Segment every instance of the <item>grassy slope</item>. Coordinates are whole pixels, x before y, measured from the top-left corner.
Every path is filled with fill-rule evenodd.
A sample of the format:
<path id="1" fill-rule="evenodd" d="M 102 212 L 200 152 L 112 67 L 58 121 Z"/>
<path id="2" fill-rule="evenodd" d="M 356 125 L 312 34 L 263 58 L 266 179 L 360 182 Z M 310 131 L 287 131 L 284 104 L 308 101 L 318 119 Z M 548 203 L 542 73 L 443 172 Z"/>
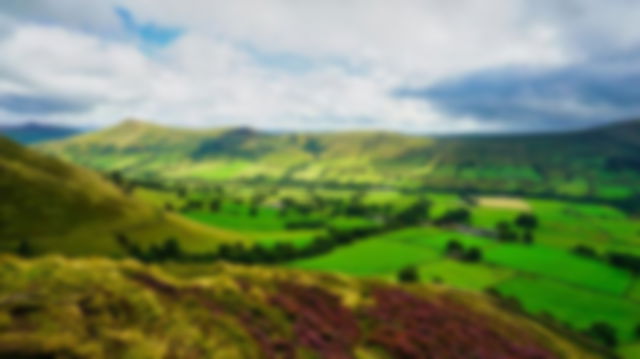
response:
<path id="1" fill-rule="evenodd" d="M 399 185 L 427 185 L 446 188 L 464 188 L 470 186 L 482 189 L 499 191 L 520 189 L 532 193 L 551 191 L 563 195 L 625 196 L 633 193 L 639 175 L 630 166 L 636 165 L 635 155 L 640 147 L 640 122 L 631 122 L 589 131 L 564 134 L 517 136 L 430 138 L 382 132 L 349 132 L 326 134 L 265 134 L 246 129 L 223 129 L 207 131 L 172 129 L 135 121 L 127 121 L 115 127 L 65 140 L 47 143 L 37 146 L 42 150 L 94 168 L 123 171 L 136 177 L 155 176 L 173 179 L 192 179 L 221 180 L 262 177 L 310 181 L 329 181 L 347 183 L 381 183 Z M 607 166 L 613 163 L 621 168 L 614 170 Z"/>
<path id="2" fill-rule="evenodd" d="M 133 261 L 117 262 L 101 259 L 70 260 L 54 257 L 28 261 L 0 256 L 0 356 L 16 358 L 194 358 L 328 358 L 379 358 L 424 356 L 456 358 L 484 358 L 507 357 L 530 358 L 594 358 L 598 356 L 531 321 L 514 313 L 502 310 L 487 297 L 479 294 L 464 294 L 438 286 L 400 287 L 382 283 L 280 269 L 238 267 L 221 264 L 208 267 L 206 277 L 181 279 L 165 274 L 159 268 L 145 267 Z"/>
<path id="3" fill-rule="evenodd" d="M 28 150 L 8 140 L 0 138 L 0 221 L 0 249 L 8 250 L 15 249 L 20 240 L 28 240 L 36 250 L 60 252 L 70 254 L 118 254 L 119 249 L 114 240 L 114 232 L 124 232 L 132 239 L 145 243 L 164 240 L 169 236 L 174 236 L 181 240 L 186 248 L 213 246 L 220 241 L 241 240 L 242 236 L 230 231 L 213 228 L 192 222 L 172 214 L 164 213 L 140 201 L 123 194 L 121 190 L 95 173 Z"/>

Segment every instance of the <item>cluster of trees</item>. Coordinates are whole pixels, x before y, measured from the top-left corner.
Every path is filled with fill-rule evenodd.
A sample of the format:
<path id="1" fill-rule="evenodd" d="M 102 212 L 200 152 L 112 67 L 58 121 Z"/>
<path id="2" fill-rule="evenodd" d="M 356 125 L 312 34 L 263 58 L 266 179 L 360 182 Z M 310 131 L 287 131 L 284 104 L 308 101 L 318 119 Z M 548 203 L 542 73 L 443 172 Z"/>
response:
<path id="1" fill-rule="evenodd" d="M 124 234 L 116 234 L 116 241 L 130 256 L 146 262 L 161 262 L 166 261 L 189 262 L 204 262 L 220 260 L 248 264 L 268 264 L 285 262 L 297 259 L 307 258 L 327 253 L 339 246 L 382 232 L 385 227 L 375 227 L 348 229 L 339 229 L 331 228 L 326 236 L 320 236 L 304 247 L 297 247 L 285 241 L 269 247 L 258 244 L 248 246 L 238 243 L 220 245 L 216 252 L 187 253 L 181 248 L 177 239 L 173 238 L 168 238 L 163 242 L 144 248 L 133 242 Z"/>
<path id="2" fill-rule="evenodd" d="M 482 260 L 483 254 L 480 248 L 475 247 L 465 248 L 458 240 L 452 239 L 447 244 L 445 250 L 445 254 L 450 257 L 459 260 L 469 262 L 478 262 Z"/>
<path id="3" fill-rule="evenodd" d="M 116 240 L 121 247 L 126 250 L 129 255 L 142 261 L 149 262 L 160 262 L 170 260 L 176 260 L 183 259 L 186 255 L 182 249 L 177 239 L 173 237 L 169 237 L 164 241 L 160 243 L 150 245 L 147 249 L 144 249 L 140 246 L 129 239 L 125 234 L 120 233 L 116 235 Z"/>
<path id="4" fill-rule="evenodd" d="M 133 181 L 126 180 L 120 171 L 113 171 L 108 173 L 106 177 L 114 184 L 122 190 L 126 194 L 130 194 L 134 191 L 137 184 Z"/>
<path id="5" fill-rule="evenodd" d="M 572 250 L 573 253 L 580 256 L 604 261 L 612 266 L 631 272 L 633 275 L 640 276 L 640 256 L 635 254 L 610 251 L 605 254 L 601 255 L 593 248 L 582 244 L 575 246 Z"/>
<path id="6" fill-rule="evenodd" d="M 584 334 L 594 339 L 608 347 L 615 347 L 618 343 L 618 337 L 616 329 L 611 325 L 607 323 L 603 322 L 596 322 L 584 331 Z"/>
<path id="7" fill-rule="evenodd" d="M 429 216 L 429 211 L 431 207 L 431 203 L 425 198 L 421 197 L 415 202 L 393 215 L 390 221 L 390 225 L 394 227 L 409 226 L 421 224 L 427 220 Z"/>
<path id="8" fill-rule="evenodd" d="M 640 275 L 640 256 L 628 253 L 613 252 L 609 252 L 607 258 L 608 262 L 613 266 L 630 271 L 633 274 L 637 276 Z"/>
<path id="9" fill-rule="evenodd" d="M 434 220 L 434 223 L 441 226 L 457 224 L 469 224 L 471 221 L 471 212 L 466 208 L 459 208 L 455 209 L 448 210 L 439 217 Z"/>
<path id="10" fill-rule="evenodd" d="M 520 240 L 526 244 L 530 244 L 534 242 L 534 237 L 533 232 L 538 226 L 538 219 L 533 213 L 520 213 L 514 220 L 513 224 L 506 221 L 501 221 L 497 223 L 495 228 L 496 238 L 501 241 L 508 242 L 514 242 Z M 519 234 L 517 229 L 521 229 Z"/>

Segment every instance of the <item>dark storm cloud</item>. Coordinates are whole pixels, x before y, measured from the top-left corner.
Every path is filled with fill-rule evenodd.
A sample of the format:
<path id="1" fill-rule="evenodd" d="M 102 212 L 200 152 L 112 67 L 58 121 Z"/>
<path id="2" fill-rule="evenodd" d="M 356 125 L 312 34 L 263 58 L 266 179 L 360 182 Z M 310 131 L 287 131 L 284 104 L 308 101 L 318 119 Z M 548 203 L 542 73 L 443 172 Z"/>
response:
<path id="1" fill-rule="evenodd" d="M 458 116 L 470 116 L 482 121 L 503 123 L 509 127 L 525 129 L 545 129 L 587 125 L 632 117 L 640 116 L 640 65 L 640 51 L 629 51 L 622 53 L 602 57 L 589 62 L 551 70 L 531 69 L 514 67 L 489 70 L 438 83 L 427 88 L 411 89 L 401 89 L 396 92 L 396 96 L 422 98 L 429 101 L 448 113 Z"/>
<path id="2" fill-rule="evenodd" d="M 91 108 L 91 104 L 71 100 L 44 96 L 30 95 L 0 94 L 0 107 L 8 112 L 16 114 L 23 114 L 42 115 L 68 113 L 79 113 L 87 111 Z"/>

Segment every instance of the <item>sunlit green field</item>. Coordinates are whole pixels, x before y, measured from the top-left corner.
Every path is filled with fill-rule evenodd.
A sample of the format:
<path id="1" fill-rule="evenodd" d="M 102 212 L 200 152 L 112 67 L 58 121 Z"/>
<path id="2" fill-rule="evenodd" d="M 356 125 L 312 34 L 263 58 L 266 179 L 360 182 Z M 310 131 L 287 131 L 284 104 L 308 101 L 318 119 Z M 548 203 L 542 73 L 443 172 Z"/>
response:
<path id="1" fill-rule="evenodd" d="M 534 277 L 520 276 L 498 285 L 498 290 L 505 295 L 512 295 L 518 298 L 527 310 L 533 313 L 547 313 L 559 320 L 579 329 L 584 329 L 594 322 L 604 322 L 613 324 L 619 333 L 622 340 L 628 342 L 634 338 L 633 332 L 638 323 L 640 316 L 640 302 L 628 300 L 620 296 L 611 295 L 581 287 L 550 280 Z"/>
<path id="2" fill-rule="evenodd" d="M 417 250 L 411 246 L 386 240 L 381 238 L 371 238 L 342 248 L 324 256 L 291 263 L 292 267 L 296 268 L 328 271 L 367 276 L 394 273 L 408 265 L 430 261 L 440 257 L 438 252 L 425 248 Z"/>

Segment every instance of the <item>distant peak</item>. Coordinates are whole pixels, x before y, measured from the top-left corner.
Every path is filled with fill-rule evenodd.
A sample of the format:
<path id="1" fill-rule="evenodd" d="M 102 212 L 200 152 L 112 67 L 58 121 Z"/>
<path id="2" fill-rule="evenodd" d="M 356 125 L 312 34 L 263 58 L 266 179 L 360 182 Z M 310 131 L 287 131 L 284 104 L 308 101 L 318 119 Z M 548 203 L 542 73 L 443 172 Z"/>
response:
<path id="1" fill-rule="evenodd" d="M 152 123 L 141 119 L 133 118 L 126 118 L 120 122 L 118 126 L 145 126 L 152 125 Z"/>

